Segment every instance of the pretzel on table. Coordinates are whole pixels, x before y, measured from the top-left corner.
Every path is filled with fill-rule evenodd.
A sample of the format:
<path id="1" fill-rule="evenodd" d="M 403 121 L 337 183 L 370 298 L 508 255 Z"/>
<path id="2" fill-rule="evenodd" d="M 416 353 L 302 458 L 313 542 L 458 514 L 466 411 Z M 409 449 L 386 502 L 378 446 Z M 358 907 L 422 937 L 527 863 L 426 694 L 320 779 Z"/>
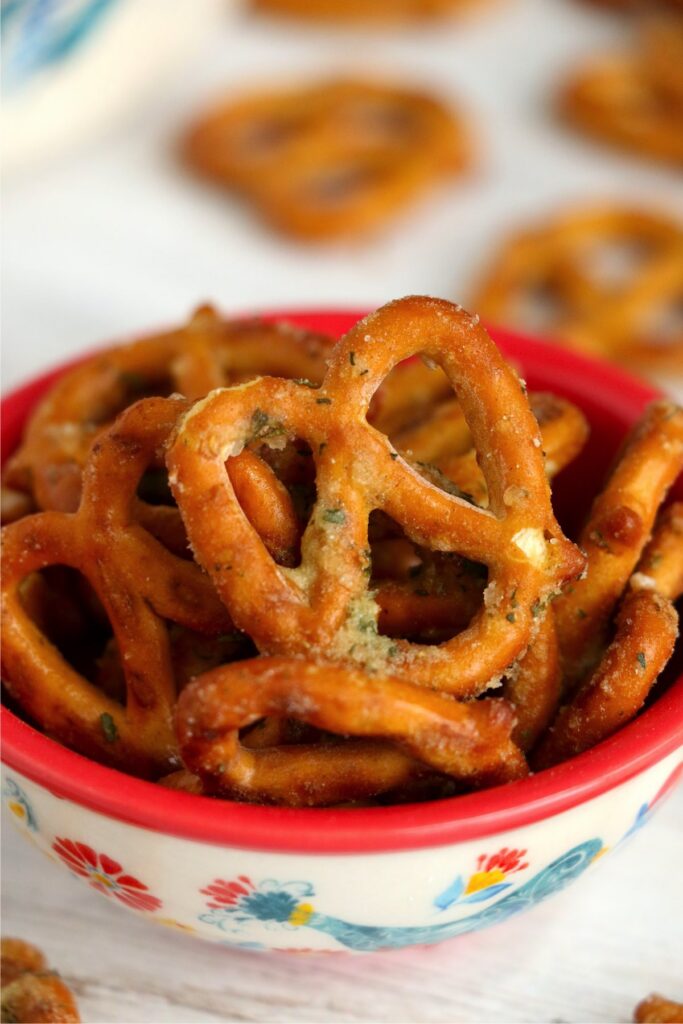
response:
<path id="1" fill-rule="evenodd" d="M 1 982 L 1 992 L 0 996 L 2 1020 L 19 1024 L 79 1024 L 80 1018 L 72 992 L 56 972 L 49 970 L 45 957 L 38 948 L 20 939 L 6 937 L 1 940 L 2 961 L 0 974 Z"/>
<path id="2" fill-rule="evenodd" d="M 428 95 L 372 80 L 339 79 L 289 90 L 258 93 L 236 100 L 230 98 L 211 107 L 190 127 L 182 143 L 183 160 L 198 173 L 241 194 L 277 229 L 301 239 L 323 239 L 358 234 L 377 227 L 444 177 L 460 173 L 469 161 L 469 142 L 461 115 Z"/>
<path id="3" fill-rule="evenodd" d="M 683 1024 L 683 1004 L 672 1001 L 659 994 L 653 993 L 638 1004 L 634 1011 L 633 1021 L 637 1024 Z"/>
<path id="4" fill-rule="evenodd" d="M 512 237 L 502 248 L 473 297 L 472 304 L 488 321 L 552 336 L 587 353 L 619 361 L 646 372 L 667 371 L 681 372 L 683 365 L 683 334 L 676 324 L 676 310 L 683 296 L 683 225 L 674 218 L 656 212 L 613 206 L 580 208 Z"/>
<path id="5" fill-rule="evenodd" d="M 683 72 L 680 61 L 683 44 L 683 26 L 681 17 L 672 17 L 660 20 L 646 21 L 642 25 L 638 48 L 633 54 L 616 54 L 593 59 L 566 84 L 559 98 L 559 108 L 562 117 L 576 128 L 600 141 L 645 157 L 678 165 L 683 165 Z"/>

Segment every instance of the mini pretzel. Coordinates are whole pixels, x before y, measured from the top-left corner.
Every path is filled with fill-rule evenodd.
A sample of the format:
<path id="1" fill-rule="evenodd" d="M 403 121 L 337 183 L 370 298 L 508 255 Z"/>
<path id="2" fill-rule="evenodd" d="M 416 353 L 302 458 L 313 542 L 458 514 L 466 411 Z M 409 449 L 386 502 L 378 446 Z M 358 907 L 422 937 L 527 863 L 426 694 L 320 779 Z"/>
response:
<path id="1" fill-rule="evenodd" d="M 653 159 L 683 165 L 683 72 L 679 57 L 683 49 L 683 27 L 678 19 L 672 17 L 663 23 L 645 23 L 640 42 L 640 49 L 633 54 L 607 56 L 596 59 L 585 67 L 566 85 L 560 98 L 560 112 L 569 123 L 585 133 L 599 140 Z"/>
<path id="2" fill-rule="evenodd" d="M 412 297 L 391 303 L 355 326 L 336 346 L 320 390 L 270 377 L 213 393 L 184 415 L 167 456 L 170 482 L 197 558 L 209 574 L 238 627 L 247 630 L 261 652 L 346 662 L 464 697 L 479 693 L 525 649 L 533 627 L 532 605 L 582 570 L 583 558 L 560 531 L 552 513 L 537 426 L 517 380 L 482 327 L 462 309 L 444 301 Z M 368 515 L 374 509 L 384 509 L 413 542 L 437 551 L 456 551 L 491 568 L 483 605 L 466 631 L 439 645 L 420 645 L 376 635 L 377 606 L 368 590 Z M 491 509 L 481 510 L 422 479 L 366 421 L 372 393 L 395 364 L 421 350 L 441 365 L 457 391 L 475 444 L 480 453 Z M 277 567 L 243 514 L 223 465 L 252 439 L 255 426 L 266 422 L 309 443 L 317 467 L 317 500 L 302 542 L 302 563 L 296 570 Z"/>
<path id="3" fill-rule="evenodd" d="M 683 501 L 670 504 L 659 516 L 652 537 L 644 551 L 638 567 L 638 573 L 633 582 L 636 586 L 652 588 L 674 602 L 683 592 Z"/>
<path id="4" fill-rule="evenodd" d="M 622 592 L 649 538 L 658 509 L 669 488 L 683 468 L 683 410 L 667 401 L 653 403 L 627 440 L 605 488 L 595 501 L 578 542 L 589 558 L 586 577 L 575 582 L 554 604 L 563 662 L 570 683 L 579 679 L 595 662 L 603 643 L 610 618 Z"/>
<path id="5" fill-rule="evenodd" d="M 369 676 L 359 670 L 287 659 L 266 657 L 217 668 L 194 680 L 181 694 L 176 711 L 176 726 L 183 759 L 189 770 L 199 776 L 208 790 L 225 795 L 291 805 L 319 805 L 372 796 L 403 784 L 419 770 L 413 759 L 436 770 L 483 785 L 487 780 L 506 781 L 526 774 L 525 760 L 509 738 L 514 718 L 508 705 L 491 698 L 467 704 L 384 676 Z M 240 745 L 238 731 L 262 717 L 291 716 L 338 735 L 353 737 L 340 743 L 252 749 Z"/>
<path id="6" fill-rule="evenodd" d="M 196 565 L 169 552 L 135 520 L 136 490 L 140 477 L 166 439 L 185 403 L 176 400 L 150 399 L 130 408 L 96 441 L 84 473 L 82 498 L 78 513 L 43 512 L 23 519 L 3 529 L 2 627 L 4 676 L 9 691 L 32 718 L 63 743 L 91 756 L 141 775 L 155 775 L 174 766 L 178 755 L 170 721 L 176 690 L 166 619 L 202 633 L 219 634 L 234 628 L 210 583 Z M 106 695 L 74 670 L 47 640 L 23 607 L 20 584 L 32 573 L 52 565 L 71 566 L 85 575 L 99 597 L 113 628 L 128 691 L 125 707 Z"/>
<path id="7" fill-rule="evenodd" d="M 322 239 L 355 234 L 377 227 L 444 176 L 461 172 L 467 161 L 467 146 L 461 116 L 425 94 L 363 80 L 335 80 L 290 91 L 256 94 L 234 102 L 232 98 L 211 108 L 190 129 L 183 143 L 184 159 L 195 171 L 243 195 L 277 229 L 304 239 Z"/>
<path id="8" fill-rule="evenodd" d="M 683 1024 L 683 1004 L 672 1001 L 658 994 L 653 993 L 645 999 L 635 1008 L 633 1020 L 638 1024 Z"/>
<path id="9" fill-rule="evenodd" d="M 48 970 L 43 953 L 35 947 L 19 939 L 2 938 L 1 1003 L 2 1020 L 20 1024 L 79 1024 L 81 1019 L 72 993 L 56 972 Z"/>
<path id="10" fill-rule="evenodd" d="M 662 215 L 627 208 L 583 209 L 557 218 L 544 227 L 521 233 L 506 244 L 475 296 L 472 304 L 490 321 L 556 337 L 568 345 L 648 371 L 683 371 L 683 333 L 675 320 L 683 295 L 683 227 L 677 222 Z"/>
<path id="11" fill-rule="evenodd" d="M 150 337 L 100 353 L 61 377 L 31 416 L 22 444 L 10 460 L 3 477 L 9 486 L 34 495 L 39 508 L 71 512 L 78 508 L 82 469 L 93 441 L 127 405 L 148 394 L 180 393 L 189 399 L 201 397 L 220 384 L 237 383 L 263 373 L 321 380 L 330 340 L 283 324 L 266 324 L 258 320 L 232 323 L 222 320 L 211 307 L 200 307 L 186 326 L 170 333 Z"/>
<path id="12" fill-rule="evenodd" d="M 671 656 L 678 633 L 678 617 L 672 604 L 654 590 L 641 589 L 628 591 L 618 615 L 615 636 L 595 671 L 560 712 L 534 754 L 533 763 L 536 769 L 549 767 L 592 747 L 609 736 L 635 716 L 641 708 L 654 683 Z"/>
<path id="13" fill-rule="evenodd" d="M 252 0 L 252 6 L 256 11 L 310 21 L 323 21 L 347 23 L 367 23 L 380 25 L 429 20 L 443 18 L 479 5 L 482 0 Z"/>
<path id="14" fill-rule="evenodd" d="M 529 751 L 554 718 L 560 703 L 562 677 L 557 636 L 552 608 L 548 608 L 544 612 L 531 644 L 511 676 L 504 684 L 503 695 L 515 708 L 516 722 L 512 735 L 513 741 L 524 751 Z"/>

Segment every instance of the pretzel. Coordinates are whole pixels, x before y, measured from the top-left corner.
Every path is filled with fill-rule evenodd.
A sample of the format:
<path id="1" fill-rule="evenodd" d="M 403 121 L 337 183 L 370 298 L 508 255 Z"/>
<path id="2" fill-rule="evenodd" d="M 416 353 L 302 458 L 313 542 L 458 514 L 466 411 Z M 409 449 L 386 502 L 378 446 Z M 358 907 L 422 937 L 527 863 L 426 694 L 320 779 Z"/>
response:
<path id="1" fill-rule="evenodd" d="M 536 770 L 549 767 L 592 747 L 609 736 L 635 716 L 642 707 L 653 684 L 671 656 L 678 633 L 678 618 L 672 603 L 653 590 L 629 590 L 617 618 L 616 633 L 595 671 L 581 687 L 568 704 L 561 708 L 554 722 L 533 755 L 533 765 Z"/>
<path id="2" fill-rule="evenodd" d="M 631 12 L 650 12 L 653 5 L 653 0 L 582 0 L 582 2 L 620 12 L 624 11 Z M 670 8 L 675 11 L 683 11 L 683 0 L 655 0 L 654 6 L 664 8 Z"/>
<path id="3" fill-rule="evenodd" d="M 664 596 L 673 601 L 683 594 L 683 502 L 677 502 L 670 505 L 660 514 L 650 541 L 644 551 L 638 567 L 638 573 L 631 582 L 637 586 L 655 589 Z"/>
<path id="4" fill-rule="evenodd" d="M 513 741 L 525 752 L 531 750 L 554 718 L 560 704 L 562 679 L 557 636 L 552 608 L 548 608 L 544 612 L 533 640 L 512 675 L 504 681 L 503 694 L 515 709 L 516 723 L 512 735 Z"/>
<path id="5" fill-rule="evenodd" d="M 638 49 L 632 54 L 617 54 L 595 59 L 578 72 L 565 86 L 559 98 L 560 114 L 569 124 L 600 141 L 649 158 L 679 165 L 683 165 L 683 74 L 679 57 L 683 48 L 683 27 L 679 19 L 671 17 L 664 23 L 646 23 L 642 26 Z"/>
<path id="6" fill-rule="evenodd" d="M 672 1001 L 658 994 L 654 993 L 641 1001 L 635 1009 L 633 1019 L 638 1024 L 683 1024 L 683 1004 Z"/>
<path id="7" fill-rule="evenodd" d="M 479 5 L 482 0 L 252 0 L 252 7 L 258 12 L 306 20 L 327 22 L 384 24 L 409 23 L 444 18 Z"/>
<path id="8" fill-rule="evenodd" d="M 231 98 L 215 104 L 192 125 L 182 143 L 183 160 L 196 172 L 244 196 L 277 230 L 304 239 L 329 239 L 374 230 L 443 177 L 461 172 L 468 161 L 468 142 L 461 116 L 425 94 L 368 80 L 338 79 L 287 91 L 251 95 L 236 101 Z"/>
<path id="9" fill-rule="evenodd" d="M 49 733 L 79 751 L 137 774 L 154 776 L 178 763 L 171 722 L 176 687 L 166 620 L 211 636 L 231 631 L 234 627 L 208 580 L 196 565 L 169 552 L 135 520 L 136 490 L 140 478 L 188 403 L 171 399 L 148 399 L 130 408 L 96 441 L 84 473 L 82 498 L 78 513 L 44 512 L 23 519 L 3 529 L 2 627 L 4 676 L 8 689 L 25 711 Z M 52 565 L 71 566 L 82 573 L 94 589 L 113 628 L 126 685 L 126 707 L 105 694 L 72 668 L 33 622 L 22 603 L 21 584 L 32 573 Z"/>
<path id="10" fill-rule="evenodd" d="M 520 233 L 505 245 L 473 298 L 472 304 L 487 320 L 524 330 L 546 333 L 573 347 L 647 371 L 683 371 L 683 334 L 676 324 L 676 310 L 683 295 L 683 226 L 663 215 L 621 207 L 585 208 L 558 217 L 544 226 Z"/>
<path id="11" fill-rule="evenodd" d="M 48 970 L 44 955 L 37 948 L 19 939 L 2 938 L 2 980 L 1 1003 L 2 1020 L 28 1024 L 50 1024 L 55 1021 L 64 1024 L 79 1024 L 80 1018 L 73 994 L 56 972 Z"/>
<path id="12" fill-rule="evenodd" d="M 261 652 L 356 664 L 461 696 L 477 695 L 523 651 L 533 630 L 532 605 L 582 570 L 583 558 L 559 530 L 551 510 L 537 427 L 516 379 L 481 326 L 460 308 L 444 301 L 414 297 L 391 303 L 355 326 L 336 346 L 320 390 L 290 382 L 266 377 L 242 387 L 215 391 L 183 416 L 167 456 L 170 484 L 182 514 L 195 555 L 213 580 L 237 627 L 247 630 Z M 383 509 L 414 542 L 431 549 L 458 552 L 491 568 L 483 605 L 466 631 L 439 645 L 420 645 L 376 635 L 377 606 L 368 591 L 368 515 L 376 508 Z M 366 423 L 370 398 L 392 366 L 420 350 L 441 364 L 460 396 L 463 410 L 482 459 L 491 510 L 479 509 L 425 481 L 395 453 L 387 439 Z M 269 422 L 282 433 L 308 441 L 317 467 L 317 501 L 302 541 L 302 565 L 289 571 L 276 566 L 240 509 L 223 463 L 251 440 L 255 425 Z"/>
<path id="13" fill-rule="evenodd" d="M 436 770 L 481 784 L 492 781 L 505 781 L 527 774 L 524 758 L 509 738 L 514 718 L 508 705 L 491 699 L 465 704 L 382 675 L 368 676 L 360 670 L 278 657 L 265 657 L 221 667 L 193 680 L 179 698 L 175 719 L 183 760 L 210 791 L 224 795 L 296 806 L 329 804 L 376 795 L 409 781 L 420 769 L 414 759 Z M 353 738 L 336 743 L 250 750 L 239 744 L 237 731 L 264 716 L 293 716 L 318 728 Z"/>
<path id="14" fill-rule="evenodd" d="M 244 381 L 263 372 L 320 381 L 331 340 L 284 324 L 266 324 L 261 321 L 229 322 L 222 320 L 210 306 L 198 308 L 187 326 L 102 352 L 62 376 L 34 411 L 18 451 L 12 456 L 3 476 L 7 485 L 34 496 L 39 508 L 71 512 L 78 508 L 82 469 L 93 441 L 113 421 L 118 413 L 143 395 L 179 392 L 189 399 L 201 397 L 217 386 Z"/>
<path id="15" fill-rule="evenodd" d="M 649 538 L 658 509 L 670 486 L 683 468 L 683 410 L 666 400 L 652 404 L 628 437 L 607 484 L 594 503 L 587 522 L 580 535 L 579 544 L 589 557 L 586 577 L 577 581 L 555 602 L 554 607 L 564 666 L 570 685 L 578 680 L 597 660 L 613 610 Z"/>

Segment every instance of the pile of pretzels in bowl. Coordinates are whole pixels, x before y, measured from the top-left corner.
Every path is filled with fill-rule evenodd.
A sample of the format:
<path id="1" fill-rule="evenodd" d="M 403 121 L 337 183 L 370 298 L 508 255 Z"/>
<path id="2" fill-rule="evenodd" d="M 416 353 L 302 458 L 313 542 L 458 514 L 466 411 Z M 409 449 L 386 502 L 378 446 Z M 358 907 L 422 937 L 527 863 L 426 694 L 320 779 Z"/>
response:
<path id="1" fill-rule="evenodd" d="M 360 320 L 340 341 L 274 321 L 228 321 L 202 306 L 184 328 L 107 350 L 65 372 L 36 407 L 3 473 L 2 658 L 7 699 L 27 720 L 63 744 L 93 759 L 172 788 L 235 800 L 292 806 L 339 806 L 420 801 L 505 783 L 565 760 L 601 742 L 638 713 L 672 654 L 678 631 L 673 602 L 683 590 L 683 505 L 662 503 L 683 466 L 683 411 L 665 399 L 653 403 L 627 439 L 575 542 L 565 536 L 552 511 L 550 481 L 581 452 L 590 432 L 583 412 L 559 395 L 530 392 L 478 320 L 457 305 L 434 298 L 408 296 Z"/>

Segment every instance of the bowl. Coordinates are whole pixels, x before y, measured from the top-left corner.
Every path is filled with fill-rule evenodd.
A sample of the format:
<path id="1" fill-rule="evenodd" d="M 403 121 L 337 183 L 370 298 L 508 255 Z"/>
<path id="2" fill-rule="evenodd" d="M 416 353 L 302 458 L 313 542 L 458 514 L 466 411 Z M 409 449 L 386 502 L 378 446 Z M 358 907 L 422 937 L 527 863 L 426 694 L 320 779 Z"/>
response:
<path id="1" fill-rule="evenodd" d="M 287 809 L 233 803 L 172 791 L 99 765 L 59 745 L 2 707 L 4 779 L 3 796 L 11 817 L 28 840 L 104 897 L 156 922 L 206 939 L 256 950 L 362 952 L 434 943 L 502 921 L 568 886 L 640 829 L 683 773 L 683 682 L 679 656 L 672 683 L 640 717 L 589 752 L 529 778 L 479 793 L 414 805 L 355 809 Z M 556 483 L 555 496 L 562 525 L 573 531 L 596 491 L 621 438 L 656 392 L 615 368 L 540 342 L 495 330 L 495 341 L 520 365 L 531 388 L 555 391 L 581 406 L 592 424 L 592 443 Z M 47 374 L 10 394 L 3 403 L 3 442 L 6 453 L 18 442 L 25 417 L 63 368 Z M 349 328 L 360 312 L 284 312 L 270 315 L 337 336 Z"/>

